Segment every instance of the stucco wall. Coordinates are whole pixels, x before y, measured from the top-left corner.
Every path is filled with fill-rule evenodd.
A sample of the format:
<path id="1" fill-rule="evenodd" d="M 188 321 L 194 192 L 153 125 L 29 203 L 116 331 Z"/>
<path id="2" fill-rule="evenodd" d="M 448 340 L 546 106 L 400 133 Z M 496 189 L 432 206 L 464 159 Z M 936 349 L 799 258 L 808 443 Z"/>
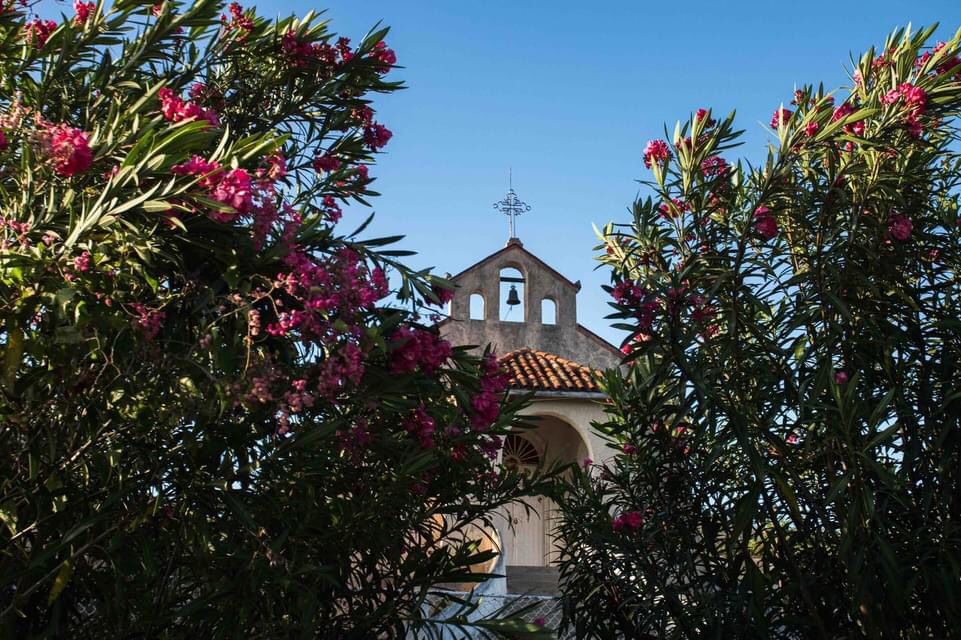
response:
<path id="1" fill-rule="evenodd" d="M 572 283 L 525 250 L 519 240 L 513 239 L 505 248 L 452 278 L 457 287 L 450 308 L 450 317 L 441 324 L 441 334 L 454 345 L 492 345 L 500 355 L 519 348 L 529 348 L 549 352 L 585 365 L 600 369 L 616 366 L 620 363 L 620 355 L 616 349 L 577 324 L 576 295 L 580 287 L 579 283 Z M 519 270 L 525 281 L 523 289 L 525 317 L 522 322 L 499 321 L 501 301 L 500 273 L 505 267 Z M 484 299 L 485 320 L 470 320 L 470 296 L 476 293 L 482 295 Z M 543 299 L 551 299 L 556 305 L 556 325 L 542 324 L 541 311 Z"/>

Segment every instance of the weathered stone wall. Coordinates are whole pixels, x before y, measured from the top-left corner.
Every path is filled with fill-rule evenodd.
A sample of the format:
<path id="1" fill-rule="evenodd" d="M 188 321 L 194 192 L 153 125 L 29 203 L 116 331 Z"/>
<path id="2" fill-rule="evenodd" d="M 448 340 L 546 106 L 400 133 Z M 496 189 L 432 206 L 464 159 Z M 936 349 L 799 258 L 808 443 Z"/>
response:
<path id="1" fill-rule="evenodd" d="M 450 317 L 441 324 L 441 334 L 454 345 L 483 345 L 490 343 L 499 354 L 522 348 L 530 348 L 555 354 L 582 364 L 600 369 L 617 366 L 620 362 L 620 354 L 616 349 L 577 323 L 576 296 L 581 284 L 571 282 L 523 248 L 519 240 L 512 239 L 505 248 L 452 278 L 457 286 L 450 308 Z M 523 289 L 525 318 L 520 322 L 499 320 L 501 307 L 500 270 L 509 267 L 520 271 L 525 281 Z M 470 320 L 470 296 L 476 293 L 484 297 L 485 320 Z M 543 324 L 541 316 L 543 299 L 552 300 L 556 306 L 556 323 L 552 325 Z"/>

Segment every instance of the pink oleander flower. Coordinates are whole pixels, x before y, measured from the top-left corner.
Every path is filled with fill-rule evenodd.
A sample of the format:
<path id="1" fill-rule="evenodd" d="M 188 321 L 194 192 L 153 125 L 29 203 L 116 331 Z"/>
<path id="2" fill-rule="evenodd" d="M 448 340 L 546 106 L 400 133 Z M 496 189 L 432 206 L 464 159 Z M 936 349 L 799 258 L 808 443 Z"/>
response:
<path id="1" fill-rule="evenodd" d="M 637 453 L 638 449 L 636 446 L 630 443 L 625 443 L 622 448 L 623 453 L 626 455 L 632 455 Z"/>
<path id="2" fill-rule="evenodd" d="M 923 128 L 916 112 L 910 112 L 905 119 L 906 128 L 912 137 L 919 138 L 923 133 Z"/>
<path id="3" fill-rule="evenodd" d="M 909 109 L 905 119 L 905 123 L 910 134 L 914 137 L 920 137 L 924 131 L 919 118 L 924 114 L 928 98 L 924 90 L 910 83 L 902 83 L 898 88 L 888 91 L 881 99 L 881 103 L 889 105 L 899 104 L 903 99 L 904 105 Z"/>
<path id="4" fill-rule="evenodd" d="M 74 259 L 74 268 L 79 272 L 85 273 L 90 271 L 92 262 L 92 257 L 89 251 L 84 251 L 82 254 Z"/>
<path id="5" fill-rule="evenodd" d="M 715 120 L 709 117 L 710 113 L 707 109 L 703 108 L 699 108 L 696 113 L 695 116 L 696 121 L 699 122 L 708 118 L 704 125 L 708 128 L 715 126 L 716 122 Z"/>
<path id="6" fill-rule="evenodd" d="M 323 206 L 325 217 L 331 224 L 335 224 L 342 218 L 342 209 L 333 197 L 329 195 L 324 197 Z"/>
<path id="7" fill-rule="evenodd" d="M 659 205 L 661 216 L 667 219 L 676 218 L 691 210 L 689 204 L 678 198 L 672 198 L 670 203 L 665 202 Z"/>
<path id="8" fill-rule="evenodd" d="M 625 530 L 635 530 L 639 529 L 643 526 L 644 520 L 640 512 L 636 511 L 629 511 L 621 514 L 612 519 L 612 527 L 617 533 Z"/>
<path id="9" fill-rule="evenodd" d="M 727 174 L 730 168 L 730 167 L 726 160 L 718 156 L 709 156 L 702 161 L 701 166 L 702 175 L 705 177 L 718 176 L 723 176 Z"/>
<path id="10" fill-rule="evenodd" d="M 881 99 L 882 103 L 887 104 L 893 104 L 898 102 L 903 98 L 905 104 L 913 111 L 922 114 L 927 102 L 927 94 L 923 89 L 910 83 L 903 83 L 896 88 L 886 93 Z"/>
<path id="11" fill-rule="evenodd" d="M 139 303 L 131 303 L 130 307 L 137 313 L 137 317 L 134 322 L 135 326 L 141 330 L 145 337 L 149 340 L 153 340 L 157 335 L 162 327 L 163 320 L 165 319 L 165 312 L 148 308 L 144 305 Z"/>
<path id="12" fill-rule="evenodd" d="M 485 431 L 496 421 L 500 414 L 500 404 L 499 399 L 495 393 L 483 391 L 472 398 L 470 402 L 471 412 L 470 418 L 472 426 L 477 430 L 482 432 Z"/>
<path id="13" fill-rule="evenodd" d="M 374 46 L 373 50 L 369 54 L 371 58 L 377 60 L 380 64 L 378 72 L 382 74 L 387 73 L 390 69 L 390 67 L 396 64 L 397 60 L 395 52 L 387 46 L 384 41 L 380 41 Z"/>
<path id="14" fill-rule="evenodd" d="M 799 437 L 795 434 L 790 434 L 786 439 L 786 443 L 791 445 L 796 444 L 799 442 Z"/>
<path id="15" fill-rule="evenodd" d="M 667 143 L 663 140 L 658 139 L 649 141 L 646 146 L 643 153 L 645 167 L 650 169 L 654 163 L 660 165 L 665 163 L 673 156 Z"/>
<path id="16" fill-rule="evenodd" d="M 895 239 L 902 242 L 909 240 L 912 233 L 913 227 L 912 221 L 906 216 L 898 214 L 891 217 L 889 221 L 889 225 L 888 230 L 891 236 Z"/>
<path id="17" fill-rule="evenodd" d="M 219 163 L 215 162 L 208 162 L 198 155 L 193 155 L 190 159 L 183 163 L 175 165 L 171 168 L 171 172 L 177 175 L 207 175 L 219 169 Z M 211 182 L 204 180 L 200 182 L 202 186 L 210 186 Z"/>
<path id="18" fill-rule="evenodd" d="M 391 370 L 395 373 L 409 373 L 419 369 L 425 373 L 430 374 L 443 365 L 453 352 L 450 343 L 430 331 L 402 326 L 396 330 L 392 337 L 391 342 L 399 345 L 391 352 Z"/>
<path id="19" fill-rule="evenodd" d="M 8 148 L 9 144 L 8 140 L 3 130 L 0 130 L 0 154 Z"/>
<path id="20" fill-rule="evenodd" d="M 210 194 L 212 198 L 231 207 L 241 214 L 247 214 L 252 208 L 252 188 L 250 175 L 243 168 L 237 168 L 226 172 L 220 176 Z"/>
<path id="21" fill-rule="evenodd" d="M 349 385 L 358 385 L 362 379 L 365 369 L 363 361 L 363 355 L 359 347 L 353 343 L 347 342 L 340 349 L 329 356 L 322 364 L 317 387 L 319 394 L 324 397 L 331 398 Z"/>
<path id="22" fill-rule="evenodd" d="M 776 129 L 781 125 L 786 126 L 793 114 L 793 112 L 783 107 L 775 110 L 770 123 L 771 129 Z"/>
<path id="23" fill-rule="evenodd" d="M 191 100 L 200 100 L 206 96 L 208 92 L 208 88 L 206 84 L 201 82 L 194 82 L 190 87 L 188 91 Z"/>
<path id="24" fill-rule="evenodd" d="M 81 0 L 74 0 L 73 6 L 75 11 L 74 24 L 77 25 L 81 25 L 85 24 L 90 16 L 96 8 L 96 2 L 84 2 Z"/>
<path id="25" fill-rule="evenodd" d="M 258 170 L 258 178 L 263 178 L 272 183 L 282 179 L 287 176 L 287 168 L 286 159 L 278 152 L 264 158 L 264 160 L 267 166 L 266 170 Z"/>
<path id="26" fill-rule="evenodd" d="M 813 137 L 817 132 L 820 128 L 819 122 L 812 121 L 805 125 L 805 134 L 809 137 Z"/>
<path id="27" fill-rule="evenodd" d="M 188 161 L 171 167 L 171 172 L 177 175 L 187 175 L 202 176 L 197 185 L 207 189 L 209 197 L 234 209 L 236 214 L 219 211 L 211 212 L 210 217 L 220 222 L 229 222 L 238 214 L 244 215 L 251 213 L 254 209 L 255 186 L 250 175 L 245 169 L 239 168 L 221 172 L 219 163 L 209 162 L 194 154 Z M 275 211 L 266 211 L 272 215 L 266 216 L 273 221 Z"/>
<path id="28" fill-rule="evenodd" d="M 946 57 L 940 61 L 935 70 L 936 74 L 943 74 L 948 72 L 961 66 L 961 59 L 956 55 Z M 947 45 L 945 42 L 939 41 L 936 45 L 930 52 L 926 52 L 916 60 L 915 66 L 920 69 L 927 64 L 927 62 L 940 53 Z M 957 76 L 961 76 L 961 71 L 956 71 Z"/>
<path id="29" fill-rule="evenodd" d="M 834 378 L 836 385 L 842 385 L 846 384 L 849 380 L 849 376 L 844 370 L 840 370 L 835 373 Z"/>
<path id="30" fill-rule="evenodd" d="M 284 55 L 293 67 L 304 67 L 311 63 L 319 63 L 330 66 L 338 64 L 338 52 L 336 48 L 326 43 L 312 43 L 299 37 L 295 31 L 289 29 L 282 38 L 281 49 Z"/>
<path id="31" fill-rule="evenodd" d="M 303 40 L 292 30 L 288 30 L 283 36 L 281 42 L 281 48 L 284 54 L 294 66 L 304 66 L 312 56 L 313 49 L 310 43 Z"/>
<path id="32" fill-rule="evenodd" d="M 43 47 L 51 35 L 57 28 L 57 23 L 51 20 L 43 20 L 36 18 L 23 26 L 26 43 L 38 49 Z"/>
<path id="33" fill-rule="evenodd" d="M 855 106 L 849 103 L 845 103 L 836 108 L 832 116 L 832 121 L 838 121 L 846 118 L 856 111 Z M 844 125 L 843 130 L 850 135 L 863 136 L 865 128 L 864 120 L 860 120 L 855 122 Z"/>
<path id="34" fill-rule="evenodd" d="M 375 114 L 374 110 L 369 105 L 364 105 L 352 109 L 351 116 L 351 120 L 359 126 L 363 126 L 371 124 L 373 122 L 373 118 Z"/>
<path id="35" fill-rule="evenodd" d="M 215 127 L 220 125 L 219 117 L 214 111 L 205 109 L 176 95 L 171 89 L 165 87 L 158 90 L 158 96 L 161 102 L 161 111 L 165 119 L 171 122 L 178 122 L 190 119 L 205 120 Z"/>
<path id="36" fill-rule="evenodd" d="M 695 306 L 691 314 L 692 321 L 699 323 L 713 320 L 716 313 L 716 309 L 714 306 L 705 304 L 700 304 Z"/>
<path id="37" fill-rule="evenodd" d="M 640 303 L 644 295 L 644 290 L 635 281 L 629 280 L 625 280 L 616 284 L 610 293 L 617 304 L 628 306 L 634 306 Z"/>
<path id="38" fill-rule="evenodd" d="M 778 232 L 778 226 L 776 220 L 767 207 L 759 206 L 754 213 L 754 226 L 759 235 L 766 240 L 770 240 L 776 236 Z"/>
<path id="39" fill-rule="evenodd" d="M 508 386 L 508 376 L 501 368 L 495 354 L 489 352 L 483 356 L 480 367 L 482 375 L 480 392 L 470 400 L 471 407 L 470 420 L 473 427 L 480 432 L 485 431 L 496 421 L 500 414 L 500 395 Z"/>
<path id="40" fill-rule="evenodd" d="M 326 154 L 315 157 L 313 164 L 314 169 L 319 173 L 322 172 L 333 172 L 339 170 L 342 164 L 340 159 L 332 155 Z"/>
<path id="41" fill-rule="evenodd" d="M 901 93 L 899 89 L 893 89 L 881 96 L 880 101 L 882 104 L 889 105 L 897 103 L 902 98 Z"/>
<path id="42" fill-rule="evenodd" d="M 365 143 L 371 151 L 376 151 L 384 147 L 389 141 L 393 135 L 391 131 L 381 124 L 377 123 L 372 123 L 364 128 L 364 133 L 363 135 Z"/>
<path id="43" fill-rule="evenodd" d="M 446 288 L 436 285 L 432 285 L 431 290 L 440 305 L 446 304 L 452 300 L 454 296 L 454 290 Z M 427 300 L 428 304 L 434 304 L 433 300 Z"/>
<path id="44" fill-rule="evenodd" d="M 55 172 L 60 176 L 69 177 L 85 172 L 92 164 L 93 156 L 86 133 L 78 129 L 61 124 L 48 127 L 43 135 L 43 144 L 44 150 L 53 166 Z"/>
<path id="45" fill-rule="evenodd" d="M 350 47 L 350 39 L 346 37 L 340 37 L 336 44 L 336 49 L 341 59 L 341 61 L 345 63 L 350 61 L 354 55 Z"/>
<path id="46" fill-rule="evenodd" d="M 412 436 L 417 439 L 420 446 L 425 449 L 433 448 L 434 444 L 433 436 L 436 429 L 436 424 L 434 419 L 427 413 L 423 406 L 416 408 L 413 413 L 403 424 L 404 429 Z"/>
<path id="47" fill-rule="evenodd" d="M 232 2 L 228 8 L 230 19 L 225 15 L 221 15 L 221 22 L 225 31 L 229 32 L 234 31 L 238 32 L 237 40 L 243 41 L 254 28 L 254 23 L 253 19 L 245 15 L 243 7 L 238 2 Z"/>

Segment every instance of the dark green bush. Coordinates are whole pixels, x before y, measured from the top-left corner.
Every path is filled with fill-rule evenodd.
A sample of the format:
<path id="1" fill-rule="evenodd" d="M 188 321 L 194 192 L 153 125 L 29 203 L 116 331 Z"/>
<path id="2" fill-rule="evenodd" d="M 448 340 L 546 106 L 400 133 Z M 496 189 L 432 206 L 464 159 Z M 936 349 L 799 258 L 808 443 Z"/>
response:
<path id="1" fill-rule="evenodd" d="M 386 77 L 396 61 L 380 29 L 353 45 L 312 16 L 268 22 L 237 5 L 205 0 L 191 4 L 120 1 L 109 6 L 77 2 L 77 15 L 59 23 L 31 20 L 5 2 L 0 15 L 0 342 L 3 351 L 0 441 L 0 632 L 3 637 L 180 638 L 402 638 L 431 618 L 430 595 L 445 583 L 478 581 L 468 570 L 491 556 L 479 548 L 473 526 L 538 483 L 496 473 L 491 456 L 513 419 L 513 408 L 499 412 L 503 383 L 494 361 L 453 349 L 417 319 L 449 294 L 449 284 L 399 264 L 391 239 L 363 239 L 363 228 L 344 234 L 336 224 L 343 206 L 373 197 L 368 169 L 391 133 L 375 120 L 370 96 L 400 88 Z M 493 620 L 487 630 L 512 624 Z"/>
<path id="2" fill-rule="evenodd" d="M 926 49 L 932 31 L 893 33 L 879 54 L 870 50 L 855 66 L 852 89 L 827 95 L 821 88 L 804 87 L 771 118 L 773 145 L 763 166 L 749 167 L 722 158 L 739 140 L 731 116 L 717 122 L 704 110 L 676 129 L 670 143 L 654 140 L 645 151 L 654 197 L 635 201 L 632 223 L 606 227 L 601 261 L 611 269 L 616 325 L 629 331 L 626 371 L 608 373 L 604 382 L 612 400 L 604 429 L 620 452 L 608 466 L 575 482 L 565 504 L 563 582 L 570 623 L 580 637 L 695 638 L 953 637 L 961 633 L 961 239 L 958 208 L 961 159 L 958 148 L 961 71 L 957 39 Z"/>

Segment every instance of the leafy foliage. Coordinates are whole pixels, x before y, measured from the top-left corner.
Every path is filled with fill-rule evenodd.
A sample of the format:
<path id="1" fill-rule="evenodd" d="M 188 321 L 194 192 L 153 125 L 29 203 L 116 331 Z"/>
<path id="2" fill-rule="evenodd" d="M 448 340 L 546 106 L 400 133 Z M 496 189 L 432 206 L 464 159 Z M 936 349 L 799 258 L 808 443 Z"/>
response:
<path id="1" fill-rule="evenodd" d="M 704 109 L 676 128 L 670 143 L 652 140 L 645 151 L 654 197 L 635 201 L 633 223 L 604 228 L 601 261 L 611 269 L 616 325 L 629 330 L 626 370 L 606 374 L 610 419 L 601 426 L 619 451 L 610 464 L 575 481 L 565 502 L 563 581 L 569 622 L 579 637 L 681 638 L 952 637 L 961 629 L 961 514 L 958 489 L 961 476 L 961 370 L 959 181 L 958 116 L 961 105 L 959 38 L 925 49 L 932 30 L 895 32 L 878 55 L 871 50 L 858 61 L 848 96 L 808 86 L 796 92 L 792 108 L 777 108 L 771 123 L 776 138 L 763 167 L 729 163 L 720 155 L 738 143 L 732 115 L 716 123 Z"/>
<path id="2" fill-rule="evenodd" d="M 0 311 L 3 364 L 0 440 L 0 617 L 5 637 L 402 637 L 430 621 L 432 593 L 447 583 L 478 582 L 491 553 L 480 548 L 477 531 L 496 507 L 541 489 L 542 479 L 497 473 L 491 459 L 517 408 L 499 409 L 504 382 L 491 355 L 480 358 L 448 345 L 420 320 L 424 304 L 439 304 L 451 285 L 397 262 L 396 238 L 363 239 L 363 227 L 345 235 L 336 226 L 343 205 L 375 197 L 368 168 L 391 134 L 374 116 L 370 96 L 400 88 L 386 77 L 397 60 L 378 29 L 354 46 L 314 15 L 269 22 L 235 4 L 119 1 L 111 5 L 76 2 L 76 15 L 58 23 L 29 18 L 6 2 L 0 13 L 0 210 Z M 536 636 L 543 631 L 510 621 L 479 622 L 482 631 Z M 394 306 L 387 303 L 389 275 L 396 282 Z"/>

